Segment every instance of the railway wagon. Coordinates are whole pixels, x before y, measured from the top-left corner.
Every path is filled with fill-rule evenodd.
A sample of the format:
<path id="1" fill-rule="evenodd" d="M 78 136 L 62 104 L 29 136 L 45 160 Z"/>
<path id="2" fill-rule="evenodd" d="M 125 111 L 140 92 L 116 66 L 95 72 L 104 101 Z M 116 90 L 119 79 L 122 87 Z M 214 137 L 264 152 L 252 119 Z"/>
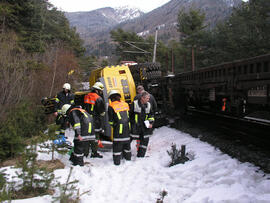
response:
<path id="1" fill-rule="evenodd" d="M 241 118 L 251 119 L 263 122 L 270 123 L 270 54 L 260 56 L 221 64 L 193 71 L 178 74 L 173 77 L 164 78 L 160 80 L 161 89 L 166 89 L 165 93 L 166 97 L 165 101 L 167 107 L 172 107 L 166 111 L 176 114 L 182 114 L 188 111 L 205 111 L 205 112 L 231 116 Z"/>
<path id="2" fill-rule="evenodd" d="M 270 145 L 269 133 L 270 129 L 270 54 L 259 56 L 211 66 L 194 71 L 187 72 L 160 78 L 156 80 L 157 84 L 153 85 L 153 81 L 147 81 L 148 87 L 158 91 L 150 91 L 157 99 L 163 112 L 174 120 L 176 126 L 181 127 L 181 123 L 177 122 L 187 118 L 208 125 L 212 125 L 219 129 L 223 129 L 233 137 L 239 137 L 252 140 L 252 143 L 269 147 Z"/>

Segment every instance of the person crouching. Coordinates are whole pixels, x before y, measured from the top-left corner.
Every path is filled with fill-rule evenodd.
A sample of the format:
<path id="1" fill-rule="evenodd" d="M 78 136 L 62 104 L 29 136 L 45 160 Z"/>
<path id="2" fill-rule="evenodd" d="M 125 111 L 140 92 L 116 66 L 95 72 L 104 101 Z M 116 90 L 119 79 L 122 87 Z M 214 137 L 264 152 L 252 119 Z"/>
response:
<path id="1" fill-rule="evenodd" d="M 111 101 L 110 106 L 109 104 L 108 110 L 109 124 L 112 126 L 113 130 L 113 160 L 115 165 L 119 165 L 121 160 L 121 156 L 123 152 L 123 157 L 127 160 L 131 160 L 130 136 L 130 132 L 129 111 L 129 105 L 125 102 L 124 101 L 120 101 L 121 97 L 119 91 L 115 90 L 111 90 L 108 96 Z"/>
<path id="2" fill-rule="evenodd" d="M 89 147 L 93 145 L 95 144 L 95 135 L 92 116 L 85 111 L 85 110 L 80 107 L 73 107 L 69 104 L 65 104 L 62 108 L 62 114 L 66 116 L 69 122 L 72 126 L 74 128 L 75 134 L 74 141 L 73 139 L 74 145 L 74 150 L 71 155 L 70 160 L 71 161 L 73 165 L 77 165 L 84 166 L 83 156 L 88 156 L 89 152 Z"/>

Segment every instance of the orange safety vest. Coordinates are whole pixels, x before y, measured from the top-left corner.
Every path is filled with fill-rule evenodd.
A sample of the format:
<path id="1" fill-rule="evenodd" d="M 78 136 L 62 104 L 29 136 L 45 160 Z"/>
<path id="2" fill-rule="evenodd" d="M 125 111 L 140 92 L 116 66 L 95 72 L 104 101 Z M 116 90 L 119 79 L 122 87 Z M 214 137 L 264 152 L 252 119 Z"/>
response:
<path id="1" fill-rule="evenodd" d="M 110 105 L 114 110 L 116 113 L 123 111 L 129 111 L 129 106 L 126 102 L 120 101 L 115 101 L 110 104 Z"/>
<path id="2" fill-rule="evenodd" d="M 225 111 L 226 109 L 226 98 L 223 98 L 222 100 L 223 104 L 222 107 L 222 111 Z"/>
<path id="3" fill-rule="evenodd" d="M 87 112 L 83 109 L 79 108 L 74 108 L 69 111 L 72 112 L 74 110 L 78 110 L 82 112 L 82 113 Z"/>
<path id="4" fill-rule="evenodd" d="M 74 108 L 72 109 L 71 109 L 69 113 L 70 113 L 74 110 L 78 110 L 86 117 L 88 117 L 87 113 L 86 115 L 87 111 L 86 110 L 79 108 Z"/>
<path id="5" fill-rule="evenodd" d="M 92 104 L 95 105 L 96 101 L 100 96 L 96 93 L 92 92 L 88 93 L 90 94 L 85 95 L 84 99 L 84 103 Z"/>
<path id="6" fill-rule="evenodd" d="M 84 103 L 90 104 L 91 106 L 90 112 L 89 113 L 94 111 L 94 107 L 97 99 L 100 97 L 97 93 L 93 92 L 88 93 L 90 94 L 85 95 L 84 99 Z"/>

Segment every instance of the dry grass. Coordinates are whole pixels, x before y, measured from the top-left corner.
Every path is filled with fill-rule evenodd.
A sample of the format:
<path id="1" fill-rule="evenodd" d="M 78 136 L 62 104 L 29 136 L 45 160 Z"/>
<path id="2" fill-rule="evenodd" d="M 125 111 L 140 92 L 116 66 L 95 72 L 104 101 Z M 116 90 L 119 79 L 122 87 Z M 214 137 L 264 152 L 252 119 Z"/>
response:
<path id="1" fill-rule="evenodd" d="M 35 188 L 34 190 L 30 191 L 19 190 L 15 192 L 13 192 L 12 197 L 13 201 L 15 199 L 26 199 L 35 197 L 45 195 L 53 195 L 55 191 L 51 189 L 47 190 L 45 190 L 42 188 Z"/>
<path id="2" fill-rule="evenodd" d="M 0 163 L 0 167 L 15 166 L 16 166 L 16 165 L 20 160 L 21 162 L 21 156 L 19 156 L 17 157 L 8 159 Z"/>
<path id="3" fill-rule="evenodd" d="M 38 164 L 39 168 L 44 168 L 49 171 L 52 171 L 58 169 L 62 169 L 66 166 L 58 159 L 54 160 L 38 160 L 37 162 L 37 166 Z M 17 164 L 21 159 L 21 158 L 19 155 L 18 157 L 11 159 L 9 159 L 0 163 L 0 167 L 14 166 L 18 165 Z"/>
<path id="4" fill-rule="evenodd" d="M 38 160 L 37 162 L 37 166 L 38 164 L 39 168 L 46 168 L 46 170 L 51 171 L 53 171 L 57 169 L 62 169 L 66 166 L 58 159 L 54 160 Z"/>

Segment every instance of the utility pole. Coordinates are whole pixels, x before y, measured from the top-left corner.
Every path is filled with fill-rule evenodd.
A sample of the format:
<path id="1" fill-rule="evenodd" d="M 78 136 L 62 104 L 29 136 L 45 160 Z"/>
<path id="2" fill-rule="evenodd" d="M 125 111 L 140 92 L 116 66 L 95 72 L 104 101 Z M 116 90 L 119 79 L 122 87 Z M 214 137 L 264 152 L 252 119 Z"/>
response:
<path id="1" fill-rule="evenodd" d="M 186 71 L 187 70 L 186 65 L 186 53 L 184 53 L 184 59 L 183 57 L 184 65 L 184 71 Z"/>
<path id="2" fill-rule="evenodd" d="M 192 71 L 195 71 L 195 63 L 194 50 L 194 45 L 192 45 Z"/>
<path id="3" fill-rule="evenodd" d="M 167 52 L 166 59 L 166 72 L 168 75 L 169 69 L 169 52 Z"/>
<path id="4" fill-rule="evenodd" d="M 156 53 L 157 41 L 158 27 L 156 27 L 155 38 L 154 48 L 153 53 L 153 63 L 157 62 L 156 61 Z"/>
<path id="5" fill-rule="evenodd" d="M 171 69 L 173 75 L 174 73 L 174 58 L 173 47 L 171 50 Z"/>

